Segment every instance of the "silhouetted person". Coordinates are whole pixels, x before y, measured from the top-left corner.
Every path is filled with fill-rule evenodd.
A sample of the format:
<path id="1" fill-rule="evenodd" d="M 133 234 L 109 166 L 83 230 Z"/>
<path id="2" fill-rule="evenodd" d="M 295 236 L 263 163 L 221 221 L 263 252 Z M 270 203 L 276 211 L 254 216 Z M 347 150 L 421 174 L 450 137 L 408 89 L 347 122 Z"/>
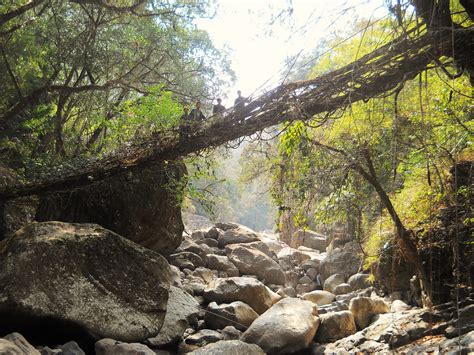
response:
<path id="1" fill-rule="evenodd" d="M 191 121 L 204 121 L 206 118 L 201 110 L 201 104 L 199 100 L 197 102 L 196 100 L 195 108 L 192 109 L 189 115 Z"/>
<path id="2" fill-rule="evenodd" d="M 183 115 L 180 118 L 180 122 L 182 122 L 189 121 L 190 119 L 189 109 L 188 107 L 184 107 L 183 109 L 184 111 Z"/>
<path id="3" fill-rule="evenodd" d="M 213 115 L 215 115 L 223 112 L 227 109 L 221 104 L 222 100 L 223 99 L 218 98 L 217 100 L 217 104 L 213 106 Z"/>
<path id="4" fill-rule="evenodd" d="M 236 109 L 240 109 L 244 107 L 246 102 L 247 102 L 247 98 L 243 97 L 240 90 L 238 90 L 237 93 L 238 97 L 234 100 L 234 105 Z"/>

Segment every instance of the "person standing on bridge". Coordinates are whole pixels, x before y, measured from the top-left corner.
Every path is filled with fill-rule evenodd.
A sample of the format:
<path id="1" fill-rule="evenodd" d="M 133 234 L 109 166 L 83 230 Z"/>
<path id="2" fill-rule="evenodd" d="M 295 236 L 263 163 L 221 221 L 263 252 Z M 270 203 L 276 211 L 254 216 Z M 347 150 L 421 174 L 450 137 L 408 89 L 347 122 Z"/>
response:
<path id="1" fill-rule="evenodd" d="M 213 106 L 213 115 L 215 115 L 223 113 L 226 109 L 222 104 L 221 105 L 222 100 L 221 98 L 217 98 L 217 104 Z"/>
<path id="2" fill-rule="evenodd" d="M 204 121 L 206 118 L 202 111 L 201 110 L 201 103 L 198 99 L 195 104 L 195 108 L 192 109 L 189 115 L 191 121 Z"/>
<path id="3" fill-rule="evenodd" d="M 238 90 L 237 93 L 238 97 L 234 100 L 234 105 L 235 109 L 242 109 L 245 105 L 246 102 L 248 102 L 248 99 L 242 96 L 240 90 Z"/>

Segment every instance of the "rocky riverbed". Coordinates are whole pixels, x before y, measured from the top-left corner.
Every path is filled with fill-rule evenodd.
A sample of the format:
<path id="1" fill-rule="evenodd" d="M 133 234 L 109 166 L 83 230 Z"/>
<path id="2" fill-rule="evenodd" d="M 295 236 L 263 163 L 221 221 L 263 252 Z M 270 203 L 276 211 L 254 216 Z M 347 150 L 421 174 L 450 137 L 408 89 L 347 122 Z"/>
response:
<path id="1" fill-rule="evenodd" d="M 416 307 L 416 296 L 402 293 L 385 294 L 372 283 L 368 274 L 362 272 L 359 246 L 353 241 L 338 241 L 310 231 L 299 231 L 295 237 L 300 246 L 293 248 L 280 241 L 260 235 L 245 227 L 234 223 L 219 223 L 209 228 L 195 230 L 184 238 L 180 246 L 165 257 L 97 225 L 54 222 L 31 223 L 0 243 L 0 354 L 108 354 L 112 355 L 153 354 L 309 354 L 361 352 L 370 353 L 474 353 L 474 302 L 472 293 L 451 302 L 429 308 Z"/>

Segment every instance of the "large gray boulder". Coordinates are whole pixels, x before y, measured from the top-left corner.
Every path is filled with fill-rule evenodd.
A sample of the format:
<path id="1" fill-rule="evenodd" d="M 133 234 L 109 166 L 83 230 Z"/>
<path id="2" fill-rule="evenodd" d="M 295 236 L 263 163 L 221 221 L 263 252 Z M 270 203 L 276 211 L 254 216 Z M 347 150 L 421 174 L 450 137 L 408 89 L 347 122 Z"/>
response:
<path id="1" fill-rule="evenodd" d="M 245 303 L 240 301 L 235 301 L 229 304 L 224 303 L 219 305 L 215 302 L 212 302 L 208 305 L 204 319 L 207 326 L 212 329 L 222 329 L 228 326 L 232 326 L 242 331 L 246 330 L 259 315 L 251 307 Z"/>
<path id="2" fill-rule="evenodd" d="M 347 283 L 351 286 L 352 290 L 356 290 L 363 289 L 367 288 L 371 286 L 371 284 L 369 280 L 370 276 L 369 274 L 364 274 L 358 273 L 349 277 Z"/>
<path id="3" fill-rule="evenodd" d="M 285 284 L 285 275 L 279 264 L 263 252 L 245 244 L 234 244 L 226 246 L 226 252 L 229 259 L 239 270 L 241 274 L 257 275 L 258 279 L 267 284 L 277 284 L 281 285 Z"/>
<path id="4" fill-rule="evenodd" d="M 254 344 L 249 344 L 239 340 L 222 340 L 217 342 L 209 344 L 203 347 L 187 354 L 192 355 L 254 355 L 265 355 L 265 352 L 258 346 Z"/>
<path id="5" fill-rule="evenodd" d="M 87 224 L 73 224 L 57 222 L 32 223 L 16 232 L 12 237 L 0 242 L 0 330 L 16 329 L 20 331 L 36 326 L 37 331 L 47 323 L 54 336 L 53 323 L 64 332 L 68 326 L 81 329 L 96 338 L 108 337 L 124 341 L 140 341 L 157 334 L 164 321 L 170 284 L 170 274 L 169 265 L 163 257 L 97 225 Z"/>
<path id="6" fill-rule="evenodd" d="M 9 355 L 40 355 L 40 352 L 33 347 L 21 334 L 15 332 L 10 334 L 9 334 L 0 339 L 0 354 Z"/>
<path id="7" fill-rule="evenodd" d="M 176 343 L 180 340 L 185 330 L 191 326 L 197 324 L 199 311 L 199 303 L 191 295 L 179 288 L 171 286 L 169 293 L 169 298 L 164 322 L 159 332 L 155 337 L 147 339 L 146 343 L 154 347 L 160 347 Z"/>
<path id="8" fill-rule="evenodd" d="M 359 297 L 350 299 L 349 310 L 353 313 L 356 325 L 359 330 L 363 329 L 369 325 L 373 316 L 377 314 L 381 314 L 386 313 L 390 311 L 390 307 L 381 299 L 375 299 L 367 297 Z"/>
<path id="9" fill-rule="evenodd" d="M 259 314 L 264 312 L 274 304 L 274 297 L 271 291 L 262 283 L 254 278 L 246 277 L 231 277 L 229 278 L 219 278 L 210 283 L 204 290 L 203 296 L 208 302 L 224 303 L 228 303 L 236 301 L 241 301 L 247 304 Z"/>
<path id="10" fill-rule="evenodd" d="M 295 352 L 309 347 L 315 335 L 318 328 L 319 322 L 317 315 L 317 306 L 310 302 L 294 298 L 285 298 L 278 302 L 254 321 L 241 337 L 242 341 L 259 345 L 267 354 L 286 354 Z"/>
<path id="11" fill-rule="evenodd" d="M 218 236 L 218 244 L 220 248 L 224 248 L 227 244 L 248 243 L 253 242 L 259 240 L 257 234 L 252 230 L 242 226 L 238 226 L 237 228 L 229 229 L 225 230 L 222 234 Z"/>
<path id="12" fill-rule="evenodd" d="M 95 343 L 95 354 L 98 355 L 156 355 L 154 351 L 147 346 L 143 344 L 137 343 L 126 343 L 107 338 L 103 339 Z"/>
<path id="13" fill-rule="evenodd" d="M 315 339 L 316 342 L 325 343 L 332 342 L 356 333 L 356 327 L 353 314 L 349 311 L 345 310 L 347 311 L 342 311 L 323 314 L 320 317 L 321 323 L 317 332 Z"/>
<path id="14" fill-rule="evenodd" d="M 207 262 L 208 260 L 207 266 L 208 268 L 226 273 L 228 277 L 232 277 L 239 276 L 239 269 L 231 262 L 227 256 L 223 256 L 211 254 L 207 254 Z"/>
<path id="15" fill-rule="evenodd" d="M 178 189 L 170 188 L 178 183 L 186 174 L 186 168 L 183 162 L 167 162 L 154 164 L 139 171 L 130 171 L 119 174 L 73 191 L 55 193 L 41 197 L 36 217 L 37 221 L 59 221 L 81 223 L 96 223 L 121 235 L 143 246 L 158 252 L 169 254 L 180 245 L 184 228 L 180 206 L 178 202 L 181 197 Z"/>
<path id="16" fill-rule="evenodd" d="M 330 292 L 321 290 L 316 290 L 303 294 L 301 298 L 308 301 L 312 302 L 319 306 L 321 306 L 332 303 L 336 298 L 336 296 Z"/>
<path id="17" fill-rule="evenodd" d="M 320 264 L 320 272 L 323 278 L 326 279 L 330 276 L 337 273 L 343 274 L 346 279 L 359 271 L 361 265 L 360 246 L 355 242 L 346 243 L 342 248 L 337 248 L 330 253 L 327 254 Z"/>
<path id="18" fill-rule="evenodd" d="M 293 235 L 293 242 L 296 247 L 302 246 L 322 252 L 325 252 L 328 244 L 328 237 L 310 230 L 306 230 L 298 229 Z"/>
<path id="19" fill-rule="evenodd" d="M 344 280 L 344 275 L 338 273 L 332 275 L 326 279 L 325 278 L 323 290 L 327 291 L 335 294 L 335 290 L 337 286 L 344 283 L 345 279 Z"/>

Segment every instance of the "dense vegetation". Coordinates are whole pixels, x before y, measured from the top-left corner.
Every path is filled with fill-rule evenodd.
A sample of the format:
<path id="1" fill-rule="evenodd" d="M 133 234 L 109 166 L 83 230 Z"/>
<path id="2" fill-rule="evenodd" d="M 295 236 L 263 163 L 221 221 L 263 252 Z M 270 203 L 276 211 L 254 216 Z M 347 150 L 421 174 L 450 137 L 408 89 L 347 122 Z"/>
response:
<path id="1" fill-rule="evenodd" d="M 193 18 L 211 15 L 212 9 L 208 2 L 127 1 L 74 1 L 64 0 L 26 1 L 2 2 L 0 6 L 0 83 L 0 134 L 2 162 L 24 170 L 29 175 L 44 165 L 77 157 L 100 154 L 130 140 L 176 124 L 182 113 L 181 105 L 199 98 L 213 97 L 223 82 L 233 78 L 223 54 L 214 48 L 206 32 L 197 29 L 193 23 Z"/>

